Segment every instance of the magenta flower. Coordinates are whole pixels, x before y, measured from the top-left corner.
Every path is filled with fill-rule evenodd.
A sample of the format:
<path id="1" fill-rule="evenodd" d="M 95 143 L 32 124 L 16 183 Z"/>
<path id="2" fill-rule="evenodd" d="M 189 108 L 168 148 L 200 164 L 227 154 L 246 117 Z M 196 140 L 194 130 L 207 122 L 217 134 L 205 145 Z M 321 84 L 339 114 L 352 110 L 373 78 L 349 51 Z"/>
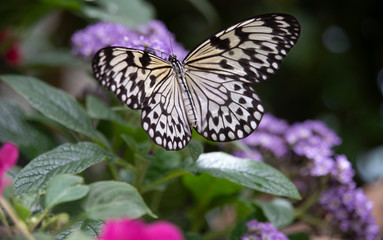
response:
<path id="1" fill-rule="evenodd" d="M 7 171 L 15 165 L 18 158 L 19 152 L 17 146 L 16 146 L 12 143 L 6 143 L 1 147 L 0 152 L 0 196 L 4 187 L 5 188 L 10 183 L 9 179 L 5 178 L 4 175 L 6 171 Z"/>
<path id="2" fill-rule="evenodd" d="M 101 236 L 98 240 L 184 240 L 182 233 L 176 226 L 171 223 L 164 221 L 159 221 L 154 223 L 146 224 L 140 220 L 134 220 L 125 218 L 118 220 L 108 220 L 105 224 L 102 231 Z"/>

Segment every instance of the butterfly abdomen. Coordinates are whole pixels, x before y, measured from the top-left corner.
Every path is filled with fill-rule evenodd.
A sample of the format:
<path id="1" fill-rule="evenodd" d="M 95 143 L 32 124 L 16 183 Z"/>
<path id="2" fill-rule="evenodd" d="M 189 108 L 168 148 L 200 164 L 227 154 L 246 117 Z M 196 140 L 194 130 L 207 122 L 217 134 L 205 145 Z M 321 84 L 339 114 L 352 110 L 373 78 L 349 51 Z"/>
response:
<path id="1" fill-rule="evenodd" d="M 176 56 L 172 55 L 168 58 L 171 63 L 173 67 L 176 74 L 176 77 L 181 87 L 184 106 L 187 112 L 187 116 L 189 121 L 189 123 L 192 127 L 196 127 L 197 125 L 197 118 L 196 111 L 189 88 L 186 82 L 184 75 L 184 68 L 181 62 L 176 59 Z"/>

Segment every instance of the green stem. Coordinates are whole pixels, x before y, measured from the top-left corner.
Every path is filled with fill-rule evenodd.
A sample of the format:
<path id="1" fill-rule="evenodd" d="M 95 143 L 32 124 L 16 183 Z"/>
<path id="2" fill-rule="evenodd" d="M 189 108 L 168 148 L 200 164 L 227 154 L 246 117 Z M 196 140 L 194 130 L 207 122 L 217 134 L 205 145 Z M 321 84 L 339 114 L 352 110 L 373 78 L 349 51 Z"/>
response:
<path id="1" fill-rule="evenodd" d="M 49 209 L 45 209 L 42 214 L 38 215 L 37 219 L 34 221 L 33 222 L 34 224 L 30 226 L 30 230 L 31 228 L 32 230 L 36 228 L 41 222 L 44 218 L 48 212 Z"/>
<path id="2" fill-rule="evenodd" d="M 204 193 L 193 212 L 193 217 L 191 231 L 194 232 L 199 232 L 199 231 L 202 226 L 203 221 L 204 217 L 205 207 L 206 209 L 208 197 L 210 193 L 210 190 L 216 185 L 216 181 L 211 183 Z"/>
<path id="3" fill-rule="evenodd" d="M 109 165 L 109 168 L 113 179 L 117 181 L 119 181 L 118 173 L 117 172 L 116 165 L 111 163 L 107 164 Z"/>
<path id="4" fill-rule="evenodd" d="M 303 214 L 300 216 L 300 220 L 314 226 L 324 226 L 325 223 L 326 225 L 326 221 L 324 221 L 324 220 L 313 216 L 308 214 Z"/>
<path id="5" fill-rule="evenodd" d="M 136 165 L 137 169 L 136 173 L 136 177 L 134 183 L 135 188 L 136 186 L 137 191 L 141 193 L 142 189 L 142 182 L 146 173 L 147 168 L 149 164 L 149 162 L 145 159 L 140 156 L 141 155 L 136 155 L 135 157 L 136 161 Z"/>
<path id="6" fill-rule="evenodd" d="M 28 230 L 28 228 L 24 222 L 19 219 L 13 210 L 6 201 L 3 197 L 0 197 L 0 204 L 8 214 L 9 216 L 23 235 L 29 240 L 36 240 Z"/>
<path id="7" fill-rule="evenodd" d="M 150 191 L 156 187 L 156 186 L 172 179 L 175 178 L 182 176 L 188 173 L 186 170 L 177 170 L 173 172 L 153 182 L 147 186 L 143 189 L 143 193 Z"/>
<path id="8" fill-rule="evenodd" d="M 321 193 L 319 192 L 317 192 L 314 194 L 305 201 L 298 207 L 295 210 L 295 216 L 296 218 L 300 218 L 305 212 L 315 204 L 316 204 L 319 198 Z"/>
<path id="9" fill-rule="evenodd" d="M 122 160 L 119 158 L 116 163 L 117 164 L 123 167 L 131 170 L 135 173 L 137 172 L 137 168 L 131 164 L 127 162 Z"/>
<path id="10" fill-rule="evenodd" d="M 4 212 L 1 207 L 0 210 L 0 220 L 3 224 L 5 227 L 6 234 L 10 237 L 12 236 L 12 234 L 10 230 L 9 225 Z"/>

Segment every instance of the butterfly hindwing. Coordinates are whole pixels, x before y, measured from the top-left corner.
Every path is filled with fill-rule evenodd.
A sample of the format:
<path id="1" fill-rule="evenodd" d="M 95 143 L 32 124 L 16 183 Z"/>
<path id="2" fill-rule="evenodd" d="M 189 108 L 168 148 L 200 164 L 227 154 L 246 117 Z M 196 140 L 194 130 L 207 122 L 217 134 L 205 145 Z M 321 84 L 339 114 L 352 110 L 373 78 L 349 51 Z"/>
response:
<path id="1" fill-rule="evenodd" d="M 168 150 L 178 150 L 184 148 L 191 139 L 191 130 L 185 110 L 182 96 L 182 92 L 174 74 L 169 74 L 170 77 L 159 83 L 156 87 L 155 92 L 147 101 L 142 111 L 142 124 L 143 128 L 153 140 L 157 144 Z"/>
<path id="2" fill-rule="evenodd" d="M 238 81 L 225 81 L 212 72 L 207 74 L 203 71 L 192 71 L 185 76 L 190 87 L 195 105 L 198 121 L 195 130 L 200 134 L 209 140 L 219 142 L 230 141 L 243 138 L 252 133 L 257 127 L 263 114 L 263 108 L 257 95 L 253 89 L 249 84 Z"/>

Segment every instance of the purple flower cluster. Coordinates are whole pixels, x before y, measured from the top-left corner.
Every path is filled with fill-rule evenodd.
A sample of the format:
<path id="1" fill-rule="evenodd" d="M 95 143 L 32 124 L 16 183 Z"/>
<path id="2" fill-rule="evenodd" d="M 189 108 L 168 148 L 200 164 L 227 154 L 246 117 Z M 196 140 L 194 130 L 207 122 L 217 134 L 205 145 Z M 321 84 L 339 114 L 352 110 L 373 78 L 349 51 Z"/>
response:
<path id="1" fill-rule="evenodd" d="M 259 222 L 256 220 L 252 220 L 248 222 L 247 221 L 246 227 L 247 225 L 248 232 L 244 234 L 241 238 L 241 240 L 262 240 L 266 239 L 281 240 L 287 240 L 288 238 L 281 232 L 276 229 L 271 223 L 265 222 Z"/>
<path id="2" fill-rule="evenodd" d="M 340 230 L 353 239 L 368 240 L 378 240 L 379 228 L 371 214 L 373 203 L 368 200 L 362 189 L 348 186 L 338 186 L 329 189 L 323 193 L 319 201 L 321 207 L 333 216 L 332 221 L 338 226 Z"/>
<path id="3" fill-rule="evenodd" d="M 278 119 L 270 114 L 265 114 L 259 126 L 258 130 L 246 138 L 241 141 L 251 148 L 249 151 L 237 151 L 232 154 L 239 157 L 248 158 L 260 161 L 264 160 L 260 152 L 268 152 L 279 158 L 284 156 L 287 152 L 287 146 L 283 136 L 288 127 L 288 123 L 286 121 Z"/>
<path id="4" fill-rule="evenodd" d="M 324 176 L 330 174 L 336 179 L 346 185 L 346 181 L 352 182 L 353 172 L 351 166 L 348 161 L 344 156 L 334 157 L 333 147 L 341 143 L 341 139 L 321 121 L 316 121 L 310 120 L 303 122 L 290 125 L 284 120 L 275 117 L 269 114 L 265 114 L 259 126 L 258 130 L 246 138 L 241 141 L 249 148 L 247 151 L 237 151 L 233 153 L 235 156 L 259 160 L 263 160 L 265 157 L 278 159 L 279 162 L 285 162 L 290 164 L 291 159 L 294 159 L 296 164 L 300 163 L 300 174 L 308 176 Z"/>
<path id="5" fill-rule="evenodd" d="M 100 49 L 107 46 L 118 46 L 139 49 L 148 51 L 162 57 L 161 52 L 166 55 L 175 54 L 179 59 L 183 59 L 187 53 L 180 43 L 176 43 L 174 34 L 170 34 L 169 31 L 162 22 L 155 20 L 151 20 L 148 24 L 140 26 L 135 30 L 127 27 L 121 24 L 105 22 L 101 22 L 96 24 L 90 25 L 84 29 L 76 32 L 72 35 L 72 50 L 73 54 L 80 56 L 87 60 L 91 59 L 96 52 Z"/>
<path id="6" fill-rule="evenodd" d="M 319 206 L 328 213 L 333 214 L 333 220 L 340 230 L 346 234 L 352 234 L 358 236 L 358 239 L 377 239 L 379 229 L 372 215 L 372 202 L 368 201 L 366 196 L 361 189 L 357 188 L 353 178 L 355 173 L 350 163 L 345 155 L 336 155 L 332 148 L 341 143 L 341 139 L 337 136 L 335 132 L 328 128 L 323 122 L 310 120 L 290 125 L 285 121 L 268 114 L 265 115 L 259 126 L 259 129 L 249 136 L 241 141 L 246 146 L 241 148 L 247 151 L 236 151 L 235 155 L 240 157 L 261 159 L 275 165 L 281 169 L 288 169 L 289 174 L 294 182 L 301 185 L 301 193 L 303 196 L 312 194 L 321 182 L 316 179 L 322 176 L 327 176 L 329 189 L 323 193 L 319 202 Z M 243 238 L 246 239 L 259 239 L 257 238 Z"/>

